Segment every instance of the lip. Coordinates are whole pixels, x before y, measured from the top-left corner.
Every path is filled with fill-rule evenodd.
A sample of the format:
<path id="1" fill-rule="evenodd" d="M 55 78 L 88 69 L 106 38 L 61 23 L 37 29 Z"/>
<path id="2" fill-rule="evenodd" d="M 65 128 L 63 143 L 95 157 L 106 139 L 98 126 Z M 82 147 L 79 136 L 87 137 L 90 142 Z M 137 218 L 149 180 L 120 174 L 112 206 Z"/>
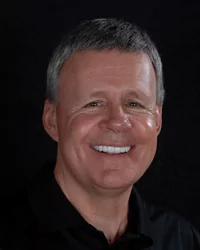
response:
<path id="1" fill-rule="evenodd" d="M 95 144 L 91 145 L 91 147 L 96 146 L 104 146 L 119 147 L 131 147 L 131 148 L 135 146 L 133 145 L 127 144 L 123 144 L 113 143 L 115 144 L 111 143 L 112 144 L 106 143 L 101 143 L 103 144 L 97 143 L 99 144 Z"/>
<path id="2" fill-rule="evenodd" d="M 117 156 L 119 157 L 128 155 L 134 150 L 135 146 L 134 145 L 132 146 L 131 147 L 130 151 L 126 152 L 127 153 L 114 154 L 110 154 L 102 152 L 95 150 L 91 145 L 90 147 L 93 151 L 103 156 L 110 156 L 108 157 L 112 156 L 113 158 L 113 156 L 117 157 Z M 118 146 L 114 145 L 117 147 L 128 147 L 127 145 L 125 146 L 120 146 L 122 145 Z M 112 145 L 108 144 L 110 145 L 103 144 L 104 147 L 105 146 L 114 146 Z M 95 146 L 99 146 L 102 145 L 102 144 L 98 144 Z"/>

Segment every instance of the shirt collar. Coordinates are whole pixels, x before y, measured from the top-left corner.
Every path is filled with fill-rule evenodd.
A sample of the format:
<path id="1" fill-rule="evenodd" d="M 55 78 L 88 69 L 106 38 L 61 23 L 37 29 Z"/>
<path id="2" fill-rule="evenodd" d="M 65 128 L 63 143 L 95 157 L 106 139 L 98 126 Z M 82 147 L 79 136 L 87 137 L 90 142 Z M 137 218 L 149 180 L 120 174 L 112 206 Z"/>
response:
<path id="1" fill-rule="evenodd" d="M 42 172 L 39 177 L 34 183 L 28 190 L 28 195 L 31 206 L 34 214 L 38 217 L 41 229 L 46 230 L 51 232 L 55 231 L 59 231 L 70 228 L 79 228 L 87 224 L 87 223 L 65 196 L 56 181 L 53 172 L 53 168 L 49 167 L 48 168 L 44 168 Z M 152 223 L 145 208 L 145 203 L 140 196 L 135 187 L 133 187 L 129 202 L 129 214 L 127 231 L 132 232 L 148 241 L 151 245 L 155 237 Z"/>
<path id="2" fill-rule="evenodd" d="M 152 245 L 155 241 L 156 237 L 153 223 L 151 221 L 146 208 L 147 203 L 143 200 L 134 186 L 133 186 L 131 194 L 129 201 L 129 208 L 130 212 L 129 215 L 128 230 L 130 230 L 130 232 L 135 232 L 138 237 L 141 237 L 141 242 L 147 244 L 145 247 Z M 145 239 L 145 241 L 142 240 Z"/>
<path id="3" fill-rule="evenodd" d="M 79 227 L 85 223 L 84 219 L 82 217 L 65 196 L 55 179 L 52 166 L 48 166 L 47 168 L 45 167 L 39 175 L 33 182 L 30 186 L 27 191 L 29 200 L 34 214 L 38 217 L 41 228 L 50 232 L 62 230 L 65 228 Z"/>

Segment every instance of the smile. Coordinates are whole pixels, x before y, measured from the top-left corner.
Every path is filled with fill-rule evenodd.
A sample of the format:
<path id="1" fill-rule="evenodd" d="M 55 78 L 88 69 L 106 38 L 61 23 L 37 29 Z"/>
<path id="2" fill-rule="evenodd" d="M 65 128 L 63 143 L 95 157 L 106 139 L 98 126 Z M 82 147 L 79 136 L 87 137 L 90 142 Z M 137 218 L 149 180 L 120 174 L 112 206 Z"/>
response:
<path id="1" fill-rule="evenodd" d="M 130 151 L 131 150 L 131 146 L 121 147 L 109 146 L 105 146 L 102 145 L 98 146 L 92 146 L 92 148 L 99 152 L 101 152 L 111 154 L 117 154 L 126 153 Z"/>

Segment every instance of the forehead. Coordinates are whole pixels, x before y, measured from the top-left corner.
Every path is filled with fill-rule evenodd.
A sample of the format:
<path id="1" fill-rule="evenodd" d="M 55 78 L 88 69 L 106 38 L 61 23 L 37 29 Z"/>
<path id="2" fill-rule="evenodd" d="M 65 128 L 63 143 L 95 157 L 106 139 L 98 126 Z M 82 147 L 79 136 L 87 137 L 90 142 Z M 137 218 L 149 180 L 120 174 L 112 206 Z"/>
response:
<path id="1" fill-rule="evenodd" d="M 78 52 L 71 56 L 64 64 L 61 70 L 61 74 L 68 75 L 74 75 L 84 77 L 84 76 L 88 78 L 93 77 L 102 77 L 107 76 L 105 77 L 112 76 L 119 77 L 123 76 L 126 77 L 130 77 L 141 74 L 144 78 L 150 75 L 154 75 L 154 70 L 151 62 L 149 58 L 145 53 L 139 52 L 136 53 L 132 52 L 123 52 L 116 50 L 104 50 L 100 51 L 88 51 Z"/>

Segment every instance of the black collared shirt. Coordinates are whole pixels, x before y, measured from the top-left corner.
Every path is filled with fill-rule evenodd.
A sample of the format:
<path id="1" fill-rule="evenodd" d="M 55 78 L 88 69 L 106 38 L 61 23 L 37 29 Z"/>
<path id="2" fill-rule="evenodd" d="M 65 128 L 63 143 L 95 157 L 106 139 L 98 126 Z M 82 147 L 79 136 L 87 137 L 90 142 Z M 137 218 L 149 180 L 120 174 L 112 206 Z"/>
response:
<path id="1" fill-rule="evenodd" d="M 125 250 L 130 249 L 135 250 L 139 249 L 156 250 L 200 250 L 200 236 L 190 223 L 186 221 L 180 216 L 176 214 L 157 207 L 144 201 L 140 196 L 135 188 L 133 188 L 129 203 L 129 208 L 128 225 L 124 234 L 120 237 L 111 245 L 109 245 L 103 233 L 87 223 L 67 199 L 61 190 L 54 177 L 52 167 L 44 170 L 42 174 L 34 182 L 26 192 L 6 202 L 0 218 L 1 218 L 0 225 L 1 229 L 0 240 L 0 249 L 7 250 L 85 250 L 102 250 L 111 249 L 115 250 L 120 249 Z"/>

